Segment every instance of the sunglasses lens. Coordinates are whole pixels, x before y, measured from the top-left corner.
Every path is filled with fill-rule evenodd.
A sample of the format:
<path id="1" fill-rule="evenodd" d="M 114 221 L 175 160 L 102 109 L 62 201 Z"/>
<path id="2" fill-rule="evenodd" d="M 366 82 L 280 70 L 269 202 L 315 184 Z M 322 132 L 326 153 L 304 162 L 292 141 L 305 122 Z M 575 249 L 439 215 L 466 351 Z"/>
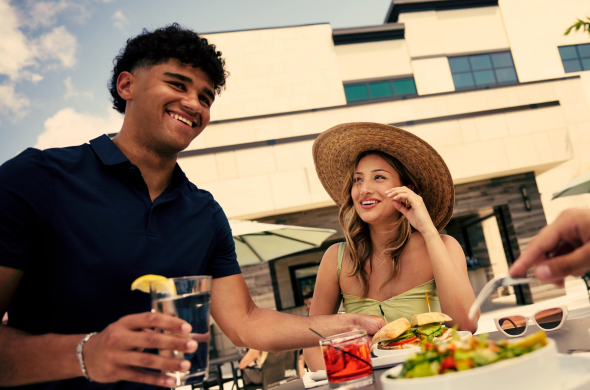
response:
<path id="1" fill-rule="evenodd" d="M 527 321 L 525 317 L 519 316 L 509 316 L 505 317 L 499 319 L 498 321 L 503 331 L 510 335 L 515 336 L 525 333 L 526 325 Z"/>
<path id="2" fill-rule="evenodd" d="M 544 329 L 553 329 L 559 326 L 562 321 L 563 317 L 563 310 L 559 308 L 554 308 L 552 309 L 548 309 L 540 312 L 535 315 L 535 319 L 539 326 Z"/>

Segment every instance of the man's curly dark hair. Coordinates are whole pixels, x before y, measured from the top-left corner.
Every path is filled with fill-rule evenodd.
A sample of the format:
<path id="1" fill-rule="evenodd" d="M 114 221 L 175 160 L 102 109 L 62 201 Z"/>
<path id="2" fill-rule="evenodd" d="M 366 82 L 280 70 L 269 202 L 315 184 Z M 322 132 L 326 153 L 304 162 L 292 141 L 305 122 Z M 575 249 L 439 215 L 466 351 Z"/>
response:
<path id="1" fill-rule="evenodd" d="M 220 51 L 216 51 L 216 45 L 208 43 L 206 38 L 199 37 L 197 33 L 189 29 L 182 28 L 179 24 L 173 24 L 151 32 L 144 28 L 141 34 L 133 38 L 128 39 L 126 45 L 113 60 L 114 67 L 108 87 L 112 97 L 113 108 L 124 115 L 127 102 L 119 96 L 116 85 L 119 75 L 125 71 L 132 73 L 134 69 L 156 65 L 164 63 L 171 59 L 176 59 L 185 64 L 189 64 L 204 71 L 212 80 L 216 93 L 219 94 L 225 85 L 226 79 L 230 74 L 224 69 L 225 62 Z"/>

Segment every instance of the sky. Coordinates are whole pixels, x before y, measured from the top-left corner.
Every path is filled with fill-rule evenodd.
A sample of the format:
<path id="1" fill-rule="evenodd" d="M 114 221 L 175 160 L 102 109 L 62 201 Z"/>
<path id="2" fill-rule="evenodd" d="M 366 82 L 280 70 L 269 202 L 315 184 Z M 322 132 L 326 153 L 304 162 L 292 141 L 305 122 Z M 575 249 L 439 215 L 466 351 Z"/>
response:
<path id="1" fill-rule="evenodd" d="M 119 131 L 123 117 L 112 109 L 106 85 L 112 69 L 112 61 L 127 39 L 138 34 L 145 28 L 151 30 L 174 22 L 200 33 L 299 25 L 328 22 L 334 28 L 382 24 L 391 0 L 218 0 L 212 1 L 190 0 L 161 1 L 147 0 L 0 0 L 0 165 L 29 147 L 44 148 L 81 144 L 101 134 Z M 211 119 L 215 121 L 213 109 Z"/>

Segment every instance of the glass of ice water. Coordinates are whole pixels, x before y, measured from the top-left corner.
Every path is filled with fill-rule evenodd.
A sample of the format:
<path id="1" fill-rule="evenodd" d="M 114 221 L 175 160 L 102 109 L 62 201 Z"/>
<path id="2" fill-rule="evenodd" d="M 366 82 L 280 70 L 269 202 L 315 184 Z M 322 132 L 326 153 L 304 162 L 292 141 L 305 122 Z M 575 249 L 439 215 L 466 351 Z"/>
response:
<path id="1" fill-rule="evenodd" d="M 160 350 L 159 355 L 164 356 L 189 360 L 191 364 L 190 370 L 183 372 L 177 371 L 164 373 L 176 379 L 175 387 L 188 384 L 195 385 L 202 385 L 208 378 L 208 355 L 210 335 L 210 302 L 211 276 L 190 276 L 150 282 L 150 291 L 152 299 L 152 311 L 173 315 L 187 321 L 192 327 L 192 334 L 182 336 L 194 339 L 198 344 L 197 350 L 193 353 L 186 353 L 181 351 L 167 350 Z"/>

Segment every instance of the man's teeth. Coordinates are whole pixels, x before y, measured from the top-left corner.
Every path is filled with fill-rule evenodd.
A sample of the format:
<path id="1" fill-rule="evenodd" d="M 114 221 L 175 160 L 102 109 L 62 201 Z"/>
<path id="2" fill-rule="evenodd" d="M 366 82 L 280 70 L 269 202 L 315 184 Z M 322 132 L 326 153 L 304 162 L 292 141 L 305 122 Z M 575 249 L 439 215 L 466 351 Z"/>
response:
<path id="1" fill-rule="evenodd" d="M 362 201 L 364 202 L 360 202 L 364 205 L 369 205 L 377 203 L 379 203 L 379 201 Z"/>
<path id="2" fill-rule="evenodd" d="M 169 115 L 175 119 L 176 119 L 183 122 L 184 123 L 190 126 L 192 126 L 192 122 L 185 118 L 173 113 L 169 113 Z"/>

